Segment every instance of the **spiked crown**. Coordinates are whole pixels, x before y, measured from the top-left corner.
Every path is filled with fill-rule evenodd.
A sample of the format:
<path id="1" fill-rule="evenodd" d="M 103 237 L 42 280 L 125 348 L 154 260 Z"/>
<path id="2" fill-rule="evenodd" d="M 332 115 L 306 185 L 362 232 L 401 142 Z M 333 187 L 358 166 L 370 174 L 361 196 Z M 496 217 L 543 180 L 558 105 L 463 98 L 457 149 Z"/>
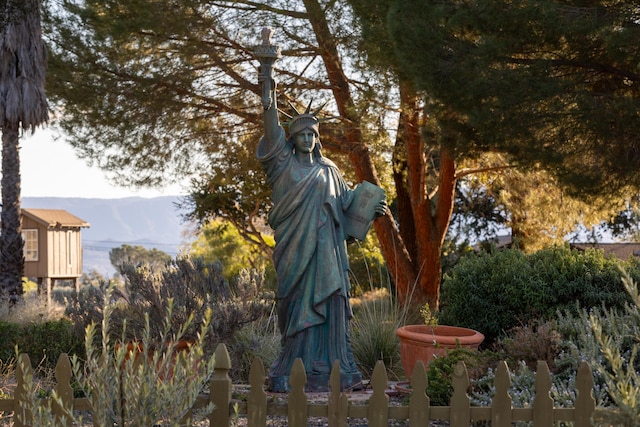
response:
<path id="1" fill-rule="evenodd" d="M 319 123 L 324 120 L 317 117 L 317 116 L 324 106 L 324 104 L 314 111 L 311 111 L 311 106 L 312 102 L 311 100 L 303 113 L 300 113 L 290 101 L 289 104 L 292 111 L 292 115 L 282 112 L 283 115 L 287 117 L 288 121 L 283 123 L 288 126 L 290 135 L 294 135 L 308 128 L 314 130 L 319 136 Z"/>

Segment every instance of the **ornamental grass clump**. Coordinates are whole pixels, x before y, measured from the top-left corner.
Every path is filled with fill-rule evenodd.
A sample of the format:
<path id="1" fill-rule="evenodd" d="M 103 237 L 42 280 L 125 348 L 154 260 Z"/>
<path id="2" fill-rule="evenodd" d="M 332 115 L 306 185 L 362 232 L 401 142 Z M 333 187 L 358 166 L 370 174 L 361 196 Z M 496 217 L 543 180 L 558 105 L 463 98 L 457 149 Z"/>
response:
<path id="1" fill-rule="evenodd" d="M 352 299 L 354 315 L 351 324 L 351 343 L 354 357 L 359 368 L 364 375 L 370 375 L 373 371 L 378 360 L 382 360 L 389 373 L 395 376 L 394 372 L 398 371 L 400 364 L 400 344 L 395 332 L 405 321 L 406 313 L 397 301 L 386 288 L 379 288 L 364 294 L 361 298 Z"/>

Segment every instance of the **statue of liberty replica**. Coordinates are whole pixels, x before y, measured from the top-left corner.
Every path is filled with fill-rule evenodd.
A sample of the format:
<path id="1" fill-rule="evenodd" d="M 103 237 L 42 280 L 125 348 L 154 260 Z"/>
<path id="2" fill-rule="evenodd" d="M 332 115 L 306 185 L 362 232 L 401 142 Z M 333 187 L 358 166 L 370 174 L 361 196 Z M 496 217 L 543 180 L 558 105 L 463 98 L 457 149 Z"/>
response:
<path id="1" fill-rule="evenodd" d="M 362 196 L 348 187 L 336 165 L 323 155 L 320 139 L 318 111 L 311 111 L 311 104 L 302 112 L 293 108 L 292 115 L 287 115 L 288 137 L 279 120 L 275 83 L 271 75 L 272 65 L 280 54 L 279 48 L 271 43 L 272 29 L 264 28 L 262 34 L 262 45 L 256 48 L 255 55 L 261 62 L 259 81 L 262 87 L 264 134 L 259 143 L 256 154 L 263 167 L 272 191 L 273 206 L 269 214 L 268 220 L 275 233 L 275 247 L 273 257 L 277 278 L 277 306 L 278 324 L 282 337 L 282 350 L 269 372 L 269 389 L 275 392 L 286 392 L 290 389 L 289 376 L 294 360 L 300 358 L 305 366 L 308 391 L 328 391 L 329 376 L 334 362 L 339 361 L 341 390 L 352 389 L 361 383 L 361 374 L 357 369 L 351 347 L 349 325 L 352 314 L 349 299 L 348 261 L 346 247 L 346 240 L 354 236 L 349 230 L 354 219 L 369 227 L 374 216 L 384 214 L 386 207 L 383 190 L 369 183 Z M 355 209 L 354 200 L 362 200 L 369 205 L 364 211 L 366 218 L 362 218 L 363 208 Z"/>

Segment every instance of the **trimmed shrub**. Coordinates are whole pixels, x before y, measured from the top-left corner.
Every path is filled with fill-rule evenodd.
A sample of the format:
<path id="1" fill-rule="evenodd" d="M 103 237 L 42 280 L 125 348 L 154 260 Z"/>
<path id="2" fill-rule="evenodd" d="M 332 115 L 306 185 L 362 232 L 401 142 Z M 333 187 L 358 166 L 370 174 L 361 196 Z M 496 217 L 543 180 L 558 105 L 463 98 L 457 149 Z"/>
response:
<path id="1" fill-rule="evenodd" d="M 434 358 L 429 364 L 427 375 L 428 379 L 428 384 L 426 392 L 430 399 L 430 404 L 434 406 L 446 406 L 450 404 L 450 400 L 453 394 L 453 382 L 452 384 L 454 370 L 459 361 L 463 361 L 467 369 L 470 381 L 474 382 L 485 374 L 493 362 L 494 354 L 489 352 L 482 352 L 460 348 L 450 350 L 446 355 Z"/>
<path id="2" fill-rule="evenodd" d="M 20 334 L 20 326 L 15 323 L 3 321 L 0 321 L 0 359 L 5 363 L 15 359 L 15 346 L 17 343 L 17 339 Z"/>
<path id="3" fill-rule="evenodd" d="M 444 277 L 442 286 L 440 323 L 471 328 L 481 332 L 486 336 L 485 345 L 492 343 L 507 331 L 517 326 L 525 325 L 536 319 L 546 320 L 554 318 L 559 309 L 577 313 L 578 307 L 624 307 L 630 300 L 620 281 L 620 266 L 626 267 L 634 277 L 638 275 L 637 261 L 622 262 L 616 259 L 605 257 L 601 251 L 589 250 L 584 252 L 570 249 L 566 246 L 545 249 L 530 255 L 525 254 L 518 250 L 510 249 L 466 257 Z"/>
<path id="4" fill-rule="evenodd" d="M 28 354 L 31 360 L 41 363 L 43 367 L 52 368 L 56 366 L 60 354 L 65 353 L 72 355 L 77 354 L 82 357 L 84 353 L 82 339 L 76 335 L 73 323 L 67 319 L 58 319 L 60 320 L 21 325 L 16 323 L 0 321 L 0 361 L 7 363 L 15 359 L 15 349 L 17 345 L 20 352 Z"/>

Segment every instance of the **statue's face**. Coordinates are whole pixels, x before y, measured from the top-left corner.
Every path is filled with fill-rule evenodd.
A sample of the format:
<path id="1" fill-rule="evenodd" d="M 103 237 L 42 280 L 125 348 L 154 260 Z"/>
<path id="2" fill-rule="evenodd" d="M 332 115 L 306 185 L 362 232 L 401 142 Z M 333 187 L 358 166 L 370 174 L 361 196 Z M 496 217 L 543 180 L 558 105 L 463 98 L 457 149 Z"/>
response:
<path id="1" fill-rule="evenodd" d="M 297 133 L 294 137 L 294 143 L 296 152 L 309 153 L 313 152 L 317 141 L 317 134 L 313 130 L 309 129 L 305 129 Z"/>

